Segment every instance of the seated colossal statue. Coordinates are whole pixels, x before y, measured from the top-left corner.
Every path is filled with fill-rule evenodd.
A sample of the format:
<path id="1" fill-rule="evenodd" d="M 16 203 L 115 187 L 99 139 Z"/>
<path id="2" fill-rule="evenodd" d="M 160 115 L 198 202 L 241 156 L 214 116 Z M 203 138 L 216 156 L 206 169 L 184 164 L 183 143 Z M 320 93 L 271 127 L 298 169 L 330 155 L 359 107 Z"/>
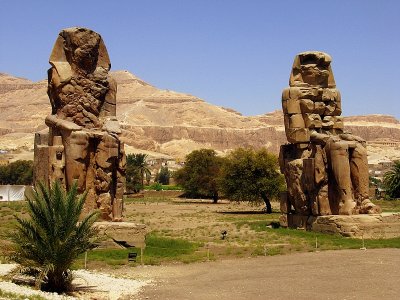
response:
<path id="1" fill-rule="evenodd" d="M 94 31 L 84 28 L 69 28 L 61 31 L 55 43 L 49 60 L 51 67 L 48 71 L 48 94 L 53 112 L 44 120 L 49 128 L 49 133 L 37 133 L 35 139 L 35 180 L 42 180 L 49 183 L 58 179 L 68 189 L 76 181 L 80 193 L 87 192 L 86 209 L 100 209 L 103 219 L 118 221 L 122 220 L 122 201 L 125 183 L 125 166 L 126 162 L 123 143 L 118 139 L 121 132 L 116 116 L 116 96 L 117 86 L 115 80 L 108 75 L 111 66 L 107 50 L 100 35 Z"/>
<path id="2" fill-rule="evenodd" d="M 288 88 L 284 89 L 282 96 L 282 104 L 285 128 L 288 144 L 282 145 L 280 152 L 280 168 L 286 179 L 288 191 L 281 207 L 283 213 L 307 216 L 332 215 L 332 214 L 349 215 L 361 213 L 380 213 L 380 207 L 373 204 L 369 199 L 369 180 L 366 144 L 364 140 L 345 131 L 341 111 L 341 96 L 336 87 L 331 67 L 331 58 L 328 54 L 321 52 L 305 52 L 297 55 L 293 65 Z"/>

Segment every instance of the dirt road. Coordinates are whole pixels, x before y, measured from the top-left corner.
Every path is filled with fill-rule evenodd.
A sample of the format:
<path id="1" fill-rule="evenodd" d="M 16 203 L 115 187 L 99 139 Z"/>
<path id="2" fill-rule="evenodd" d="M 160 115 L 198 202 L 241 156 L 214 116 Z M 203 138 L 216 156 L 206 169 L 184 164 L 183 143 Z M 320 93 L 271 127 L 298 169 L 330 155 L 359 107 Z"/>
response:
<path id="1" fill-rule="evenodd" d="M 400 299 L 400 248 L 368 250 L 351 250 L 302 253 L 290 255 L 241 259 L 183 265 L 144 267 L 135 268 L 131 274 L 138 278 L 153 279 L 154 284 L 146 286 L 135 299 L 161 299 L 165 300 L 196 299 L 208 300 L 213 299 L 223 300 L 244 299 L 248 300 L 259 299 L 350 299 Z"/>

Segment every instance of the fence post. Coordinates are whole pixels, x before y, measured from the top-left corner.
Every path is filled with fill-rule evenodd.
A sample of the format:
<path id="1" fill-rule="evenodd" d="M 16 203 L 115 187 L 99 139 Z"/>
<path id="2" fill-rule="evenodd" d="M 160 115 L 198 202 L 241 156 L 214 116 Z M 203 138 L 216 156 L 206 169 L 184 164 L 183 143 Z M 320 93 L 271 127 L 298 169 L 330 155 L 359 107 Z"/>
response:
<path id="1" fill-rule="evenodd" d="M 143 267 L 143 247 L 140 248 L 141 256 L 141 264 Z"/>
<path id="2" fill-rule="evenodd" d="M 359 249 L 361 250 L 366 250 L 364 239 L 364 233 L 362 230 L 362 248 Z"/>
<path id="3" fill-rule="evenodd" d="M 87 267 L 87 252 L 88 254 L 87 250 L 85 253 L 84 262 L 84 268 L 86 271 Z"/>

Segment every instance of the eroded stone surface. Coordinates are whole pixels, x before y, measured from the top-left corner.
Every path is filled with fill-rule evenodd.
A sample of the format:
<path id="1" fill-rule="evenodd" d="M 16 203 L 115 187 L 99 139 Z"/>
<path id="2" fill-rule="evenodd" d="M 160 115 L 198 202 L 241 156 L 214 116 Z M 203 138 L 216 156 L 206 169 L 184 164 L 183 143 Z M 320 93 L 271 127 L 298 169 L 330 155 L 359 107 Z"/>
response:
<path id="1" fill-rule="evenodd" d="M 117 86 L 115 80 L 109 76 L 110 64 L 109 56 L 101 36 L 94 31 L 84 28 L 69 28 L 61 31 L 56 41 L 50 57 L 50 63 L 52 67 L 48 70 L 48 94 L 52 108 L 52 114 L 46 117 L 46 124 L 49 128 L 49 133 L 36 133 L 35 142 L 35 181 L 42 180 L 49 183 L 58 180 L 68 189 L 76 181 L 80 192 L 88 191 L 86 209 L 100 208 L 104 220 L 122 221 L 122 198 L 125 182 L 125 154 L 123 144 L 118 137 L 121 132 L 116 116 L 116 96 Z"/>
<path id="2" fill-rule="evenodd" d="M 318 232 L 334 234 L 340 234 L 344 236 L 355 238 L 377 239 L 384 238 L 394 238 L 400 236 L 400 214 L 396 213 L 382 213 L 384 214 L 362 215 L 351 215 L 353 216 L 339 215 L 309 217 L 306 225 L 308 229 Z"/>
<path id="3" fill-rule="evenodd" d="M 146 225 L 142 224 L 137 224 L 126 222 L 111 223 L 109 222 L 97 222 L 93 225 L 99 230 L 100 243 L 100 247 L 108 248 L 113 247 L 121 247 L 118 244 L 126 246 L 141 248 L 145 248 L 145 237 L 147 232 Z"/>
<path id="4" fill-rule="evenodd" d="M 304 52 L 296 55 L 288 86 L 282 93 L 282 106 L 284 114 L 285 130 L 287 139 L 289 143 L 281 146 L 280 157 L 280 167 L 285 176 L 288 188 L 287 196 L 281 198 L 286 202 L 282 206 L 287 217 L 282 219 L 282 223 L 288 225 L 292 222 L 296 225 L 306 224 L 308 216 L 369 214 L 381 212 L 380 208 L 372 203 L 368 198 L 368 167 L 366 145 L 363 139 L 344 131 L 340 93 L 337 89 L 331 67 L 331 58 L 328 54 L 321 52 Z"/>

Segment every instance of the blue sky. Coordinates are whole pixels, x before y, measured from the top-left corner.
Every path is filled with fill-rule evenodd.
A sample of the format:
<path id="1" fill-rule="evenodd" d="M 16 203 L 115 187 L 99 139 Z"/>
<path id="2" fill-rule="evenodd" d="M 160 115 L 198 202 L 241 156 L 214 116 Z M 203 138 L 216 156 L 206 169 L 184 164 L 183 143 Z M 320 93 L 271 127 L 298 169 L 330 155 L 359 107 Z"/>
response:
<path id="1" fill-rule="evenodd" d="M 128 70 L 148 82 L 160 88 L 193 94 L 213 104 L 233 108 L 246 115 L 262 114 L 280 108 L 281 90 L 287 86 L 294 55 L 307 50 L 318 50 L 328 52 L 333 58 L 332 66 L 338 88 L 342 94 L 344 116 L 376 113 L 393 115 L 400 119 L 400 93 L 396 91 L 400 83 L 400 1 L 393 0 L 359 1 L 354 0 L 306 1 L 207 0 L 111 1 L 42 1 L 0 0 L 0 71 L 37 81 L 45 78 L 51 49 L 60 30 L 67 27 L 80 26 L 91 28 L 102 35 L 109 52 L 113 70 Z"/>

